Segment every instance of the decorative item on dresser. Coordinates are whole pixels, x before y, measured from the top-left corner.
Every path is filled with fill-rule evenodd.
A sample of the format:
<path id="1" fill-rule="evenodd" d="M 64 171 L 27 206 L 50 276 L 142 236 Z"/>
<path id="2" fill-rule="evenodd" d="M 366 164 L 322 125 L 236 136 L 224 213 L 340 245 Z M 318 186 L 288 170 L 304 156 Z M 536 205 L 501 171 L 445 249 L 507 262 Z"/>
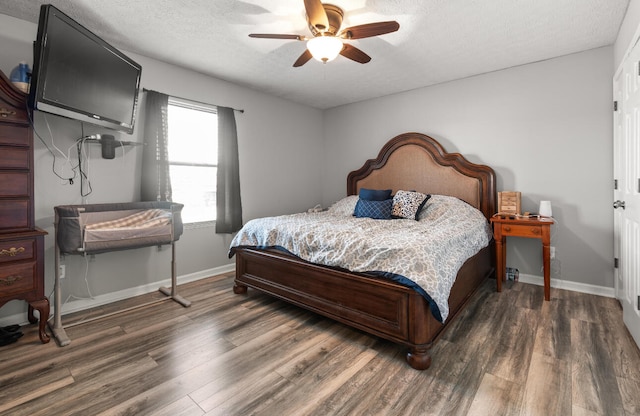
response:
<path id="1" fill-rule="evenodd" d="M 42 343 L 47 343 L 50 339 L 45 330 L 50 308 L 48 299 L 44 294 L 44 236 L 48 233 L 35 227 L 34 213 L 33 146 L 33 138 L 27 111 L 27 95 L 13 86 L 5 74 L 0 72 L 0 307 L 12 300 L 25 300 L 28 304 L 28 320 L 33 323 L 39 322 L 39 336 Z M 40 313 L 38 319 L 34 314 L 34 309 Z"/>
<path id="2" fill-rule="evenodd" d="M 449 314 L 443 321 L 437 317 L 430 303 L 416 290 L 401 283 L 364 272 L 351 272 L 346 269 L 315 264 L 276 249 L 248 245 L 231 247 L 236 259 L 235 293 L 244 293 L 251 287 L 359 329 L 408 347 L 406 360 L 414 369 L 425 370 L 432 364 L 429 350 L 439 335 L 454 318 L 484 279 L 494 273 L 492 250 L 493 246 L 488 235 L 489 244 L 464 262 L 460 268 L 447 298 Z M 400 190 L 411 190 L 432 195 L 430 201 L 437 199 L 454 200 L 474 211 L 483 223 L 484 231 L 490 234 L 489 218 L 496 212 L 495 174 L 492 168 L 472 163 L 459 153 L 447 153 L 441 145 L 431 137 L 417 133 L 405 133 L 390 140 L 380 151 L 377 158 L 368 160 L 361 168 L 350 173 L 347 178 L 347 194 L 357 198 L 361 189 L 388 190 L 396 193 Z M 432 203 L 428 201 L 425 210 Z"/>

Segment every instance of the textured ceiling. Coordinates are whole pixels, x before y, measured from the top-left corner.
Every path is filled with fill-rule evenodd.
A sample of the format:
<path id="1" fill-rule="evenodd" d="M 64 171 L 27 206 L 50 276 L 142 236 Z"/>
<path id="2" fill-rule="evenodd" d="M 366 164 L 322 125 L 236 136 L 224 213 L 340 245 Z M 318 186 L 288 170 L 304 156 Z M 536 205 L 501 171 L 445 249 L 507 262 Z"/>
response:
<path id="1" fill-rule="evenodd" d="M 292 64 L 305 49 L 304 42 L 249 38 L 248 33 L 276 33 L 310 35 L 306 22 L 303 0 L 49 0 L 0 0 L 0 13 L 37 23 L 40 3 L 51 3 L 116 47 L 177 65 L 300 103 L 323 109 L 395 93 L 613 44 L 630 0 L 331 0 L 345 11 L 343 27 L 394 19 L 400 23 L 399 31 L 377 37 L 355 40 L 350 42 L 371 56 L 371 63 L 360 64 L 340 56 L 334 61 L 325 64 L 312 60 L 300 68 L 293 68 Z"/>

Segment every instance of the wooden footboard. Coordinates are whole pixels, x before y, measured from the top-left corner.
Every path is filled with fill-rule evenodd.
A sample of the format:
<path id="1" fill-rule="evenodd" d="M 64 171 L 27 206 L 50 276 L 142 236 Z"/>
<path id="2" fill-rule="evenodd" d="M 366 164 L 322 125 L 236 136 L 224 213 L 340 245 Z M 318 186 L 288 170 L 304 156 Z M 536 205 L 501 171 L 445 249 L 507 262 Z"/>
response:
<path id="1" fill-rule="evenodd" d="M 429 351 L 432 343 L 461 308 L 484 279 L 492 273 L 490 250 L 486 248 L 464 264 L 453 287 L 450 298 L 450 316 L 444 326 L 434 318 L 426 300 L 414 290 L 388 280 L 316 265 L 279 251 L 244 248 L 236 250 L 236 275 L 234 293 L 245 293 L 251 287 L 353 327 L 408 347 L 407 360 L 412 367 L 421 370 L 428 368 L 431 362 Z"/>

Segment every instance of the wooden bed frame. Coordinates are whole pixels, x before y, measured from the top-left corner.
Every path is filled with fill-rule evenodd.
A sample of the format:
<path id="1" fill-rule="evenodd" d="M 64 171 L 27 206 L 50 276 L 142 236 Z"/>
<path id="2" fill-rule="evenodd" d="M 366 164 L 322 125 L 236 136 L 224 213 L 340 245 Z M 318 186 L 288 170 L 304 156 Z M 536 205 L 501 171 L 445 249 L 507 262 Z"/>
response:
<path id="1" fill-rule="evenodd" d="M 443 325 L 434 318 L 425 299 L 415 291 L 392 281 L 310 263 L 279 251 L 248 248 L 236 249 L 236 274 L 234 293 L 246 293 L 248 286 L 364 331 L 408 347 L 406 358 L 411 367 L 421 370 L 427 369 L 431 364 L 430 347 L 441 332 L 454 318 L 484 279 L 494 273 L 493 241 L 492 244 L 465 262 L 458 274 L 449 297 L 450 315 Z M 377 158 L 369 160 L 359 169 L 350 173 L 347 180 L 347 195 L 357 195 L 360 188 L 416 190 L 425 193 L 455 196 L 478 208 L 489 219 L 496 211 L 495 173 L 490 167 L 471 163 L 459 153 L 447 153 L 439 143 L 431 137 L 417 133 L 406 133 L 393 138 L 381 150 Z"/>

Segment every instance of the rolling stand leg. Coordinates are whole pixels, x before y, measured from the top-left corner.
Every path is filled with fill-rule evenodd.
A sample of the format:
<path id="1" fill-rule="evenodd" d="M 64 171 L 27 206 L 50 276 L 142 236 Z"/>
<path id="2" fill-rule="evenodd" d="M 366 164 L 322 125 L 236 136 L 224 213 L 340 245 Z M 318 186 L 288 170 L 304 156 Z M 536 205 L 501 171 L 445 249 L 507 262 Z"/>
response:
<path id="1" fill-rule="evenodd" d="M 55 269 L 54 308 L 54 320 L 53 325 L 49 325 L 52 333 L 61 347 L 69 344 L 70 340 L 65 331 L 62 325 L 62 321 L 61 317 L 62 311 L 62 291 L 60 283 L 60 250 L 57 243 L 58 216 L 56 212 L 55 225 L 54 223 L 55 229 L 54 237 L 55 243 Z"/>
<path id="2" fill-rule="evenodd" d="M 191 306 L 191 301 L 188 300 L 177 294 L 177 266 L 175 248 L 175 243 L 173 242 L 171 243 L 172 251 L 171 274 L 171 288 L 161 287 L 159 289 L 160 292 L 170 297 L 175 301 L 185 307 Z"/>

